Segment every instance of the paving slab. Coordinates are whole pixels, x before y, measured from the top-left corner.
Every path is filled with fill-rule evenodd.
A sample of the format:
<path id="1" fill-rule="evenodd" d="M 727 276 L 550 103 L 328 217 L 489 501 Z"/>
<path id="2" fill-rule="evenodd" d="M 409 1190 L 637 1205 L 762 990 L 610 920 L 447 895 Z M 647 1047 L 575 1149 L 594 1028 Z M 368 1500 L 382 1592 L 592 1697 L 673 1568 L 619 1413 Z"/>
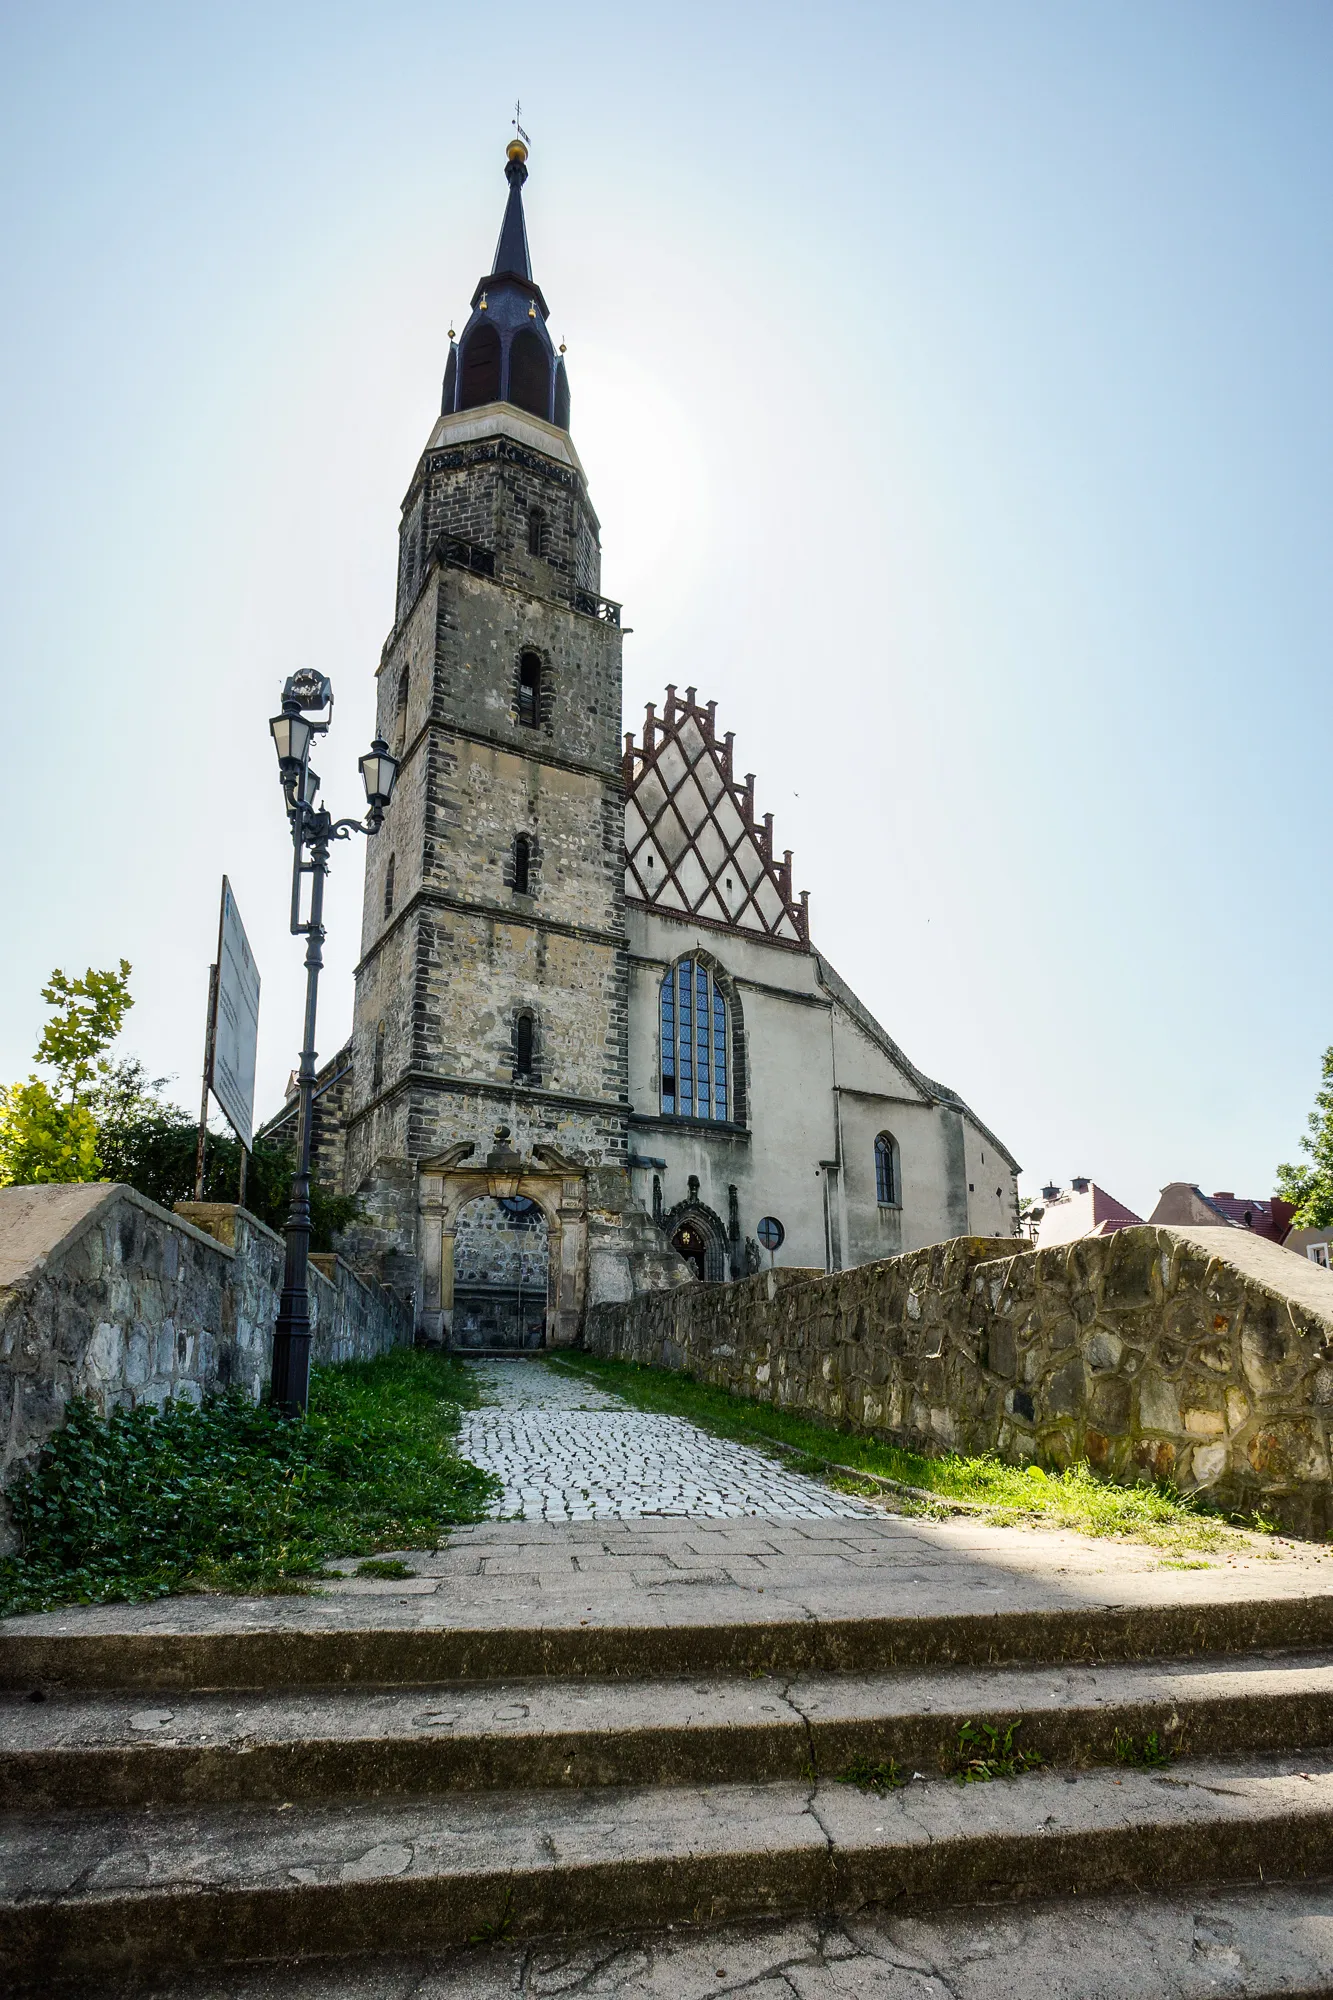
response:
<path id="1" fill-rule="evenodd" d="M 1265 1646 L 1333 1647 L 1333 1569 L 1322 1546 L 1284 1543 L 1182 1571 L 1143 1545 L 1037 1529 L 993 1529 L 962 1518 L 939 1521 L 881 1513 L 857 1524 L 858 1562 L 811 1550 L 799 1523 L 765 1521 L 766 1554 L 729 1560 L 725 1550 L 695 1548 L 691 1530 L 644 1520 L 594 1524 L 485 1523 L 457 1531 L 444 1553 L 402 1552 L 416 1574 L 405 1584 L 338 1576 L 303 1597 L 181 1596 L 141 1605 L 74 1607 L 0 1621 L 0 1687 L 26 1690 L 49 1683 L 126 1688 L 384 1683 L 557 1674 L 653 1674 L 854 1669 L 995 1659 L 1160 1656 Z M 514 1567 L 516 1532 L 525 1535 L 521 1564 Z M 482 1560 L 476 1574 L 459 1557 Z"/>

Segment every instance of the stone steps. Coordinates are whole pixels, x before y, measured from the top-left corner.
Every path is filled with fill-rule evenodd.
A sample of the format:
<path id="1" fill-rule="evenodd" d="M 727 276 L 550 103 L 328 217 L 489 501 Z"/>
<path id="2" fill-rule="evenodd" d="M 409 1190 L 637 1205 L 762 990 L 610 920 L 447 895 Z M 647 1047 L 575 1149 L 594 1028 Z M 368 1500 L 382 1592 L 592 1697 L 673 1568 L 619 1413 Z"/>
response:
<path id="1" fill-rule="evenodd" d="M 918 1906 L 1267 1878 L 1324 1876 L 1333 1871 L 1333 1757 L 1193 1759 L 1171 1771 L 1052 1771 L 972 1786 L 937 1777 L 880 1798 L 837 1783 L 503 1791 L 384 1803 L 164 1808 L 147 1813 L 16 1814 L 3 1825 L 0 1972 L 14 1989 L 285 1956 L 310 1958 L 443 1948 L 474 1940 L 730 1919 L 746 1914 Z"/>
<path id="2" fill-rule="evenodd" d="M 0 1990 L 132 1992 L 145 1982 L 243 1979 L 244 1968 L 299 1961 L 318 1981 L 367 1980 L 385 1954 L 450 1952 L 477 1940 L 565 1938 L 725 1923 L 921 1921 L 940 1907 L 1053 1899 L 1072 1912 L 1095 1893 L 1191 1897 L 1207 1885 L 1333 1877 L 1333 1595 L 1313 1558 L 1178 1575 L 1121 1550 L 958 1525 L 886 1521 L 882 1525 L 642 1526 L 556 1532 L 497 1523 L 466 1532 L 397 1585 L 342 1579 L 307 1599 L 196 1599 L 67 1610 L 0 1626 Z M 951 1774 L 965 1722 L 987 1723 L 1046 1761 L 1024 1775 L 965 1785 Z M 1155 1731 L 1171 1762 L 1146 1770 L 1116 1760 Z M 904 1785 L 857 1789 L 891 1759 Z"/>
<path id="3" fill-rule="evenodd" d="M 1217 1656 L 1184 1662 L 947 1669 L 932 1673 L 624 1682 L 522 1681 L 425 1689 L 264 1694 L 204 1693 L 144 1707 L 141 1697 L 55 1692 L 39 1703 L 11 1694 L 0 1698 L 0 1811 L 422 1796 L 452 1791 L 797 1781 L 813 1773 L 830 1780 L 857 1764 L 897 1763 L 936 1777 L 954 1764 L 962 1726 L 983 1719 L 1047 1763 L 1076 1769 L 1109 1762 L 1156 1734 L 1163 1754 L 1285 1752 L 1333 1742 L 1333 1654 L 1278 1654 Z"/>
<path id="4" fill-rule="evenodd" d="M 695 1591 L 646 1589 L 608 1604 L 600 1581 L 586 1588 L 588 1617 L 551 1596 L 540 1606 L 544 1616 L 506 1616 L 503 1601 L 482 1616 L 431 1623 L 376 1616 L 377 1608 L 404 1601 L 404 1585 L 385 1585 L 308 1618 L 308 1600 L 292 1600 L 286 1615 L 269 1600 L 178 1600 L 152 1615 L 64 1612 L 12 1620 L 0 1628 L 0 1691 L 24 1692 L 49 1688 L 164 1693 L 190 1689 L 335 1688 L 416 1686 L 553 1677 L 640 1678 L 675 1676 L 860 1672 L 1026 1661 L 1139 1660 L 1276 1649 L 1333 1649 L 1333 1592 L 1044 1606 L 1018 1603 L 1011 1609 L 802 1614 L 750 1595 L 736 1617 L 723 1614 L 707 1573 L 688 1579 Z M 1006 1595 L 1022 1600 L 1020 1588 L 1006 1581 Z"/>

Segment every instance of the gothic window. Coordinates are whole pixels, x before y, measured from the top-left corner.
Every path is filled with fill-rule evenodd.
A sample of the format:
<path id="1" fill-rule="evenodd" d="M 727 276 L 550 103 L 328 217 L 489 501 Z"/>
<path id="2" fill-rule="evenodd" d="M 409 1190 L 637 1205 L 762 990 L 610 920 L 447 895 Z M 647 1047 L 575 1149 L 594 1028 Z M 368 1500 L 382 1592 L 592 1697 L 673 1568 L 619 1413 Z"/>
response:
<path id="1" fill-rule="evenodd" d="M 520 833 L 515 837 L 513 861 L 513 889 L 516 894 L 527 896 L 530 892 L 530 878 L 531 844 L 529 836 L 524 833 Z"/>
<path id="2" fill-rule="evenodd" d="M 385 1026 L 383 1020 L 377 1024 L 374 1043 L 372 1088 L 376 1093 L 382 1088 L 384 1075 L 385 1047 Z"/>
<path id="3" fill-rule="evenodd" d="M 491 324 L 482 324 L 469 337 L 462 350 L 459 408 L 464 410 L 499 401 L 501 352 L 499 335 Z"/>
<path id="4" fill-rule="evenodd" d="M 539 558 L 543 556 L 545 551 L 545 520 L 541 510 L 534 507 L 528 511 L 528 551 L 530 555 Z"/>
<path id="5" fill-rule="evenodd" d="M 397 684 L 394 725 L 394 732 L 398 748 L 401 748 L 405 739 L 407 710 L 409 694 L 410 668 L 406 664 L 402 670 Z"/>
<path id="6" fill-rule="evenodd" d="M 882 1131 L 875 1140 L 875 1169 L 877 1202 L 880 1207 L 900 1205 L 899 1176 L 896 1143 L 891 1134 Z"/>
<path id="7" fill-rule="evenodd" d="M 519 1078 L 531 1078 L 534 1065 L 534 1022 L 532 1014 L 524 1011 L 515 1018 L 513 1038 L 515 1076 Z"/>
<path id="8" fill-rule="evenodd" d="M 392 913 L 394 905 L 395 883 L 395 856 L 390 854 L 387 865 L 384 888 L 383 909 L 384 918 L 388 918 Z"/>
<path id="9" fill-rule="evenodd" d="M 543 671 L 540 656 L 534 652 L 526 651 L 520 655 L 518 691 L 518 721 L 524 726 L 536 728 L 540 722 L 540 715 Z"/>
<path id="10" fill-rule="evenodd" d="M 661 1108 L 664 1115 L 719 1120 L 728 1118 L 727 1080 L 729 1032 L 727 1005 L 709 966 L 687 958 L 668 970 L 660 987 Z"/>
<path id="11" fill-rule="evenodd" d="M 539 335 L 531 327 L 524 327 L 513 340 L 509 361 L 509 402 L 545 420 L 550 417 L 550 363 L 546 349 Z"/>

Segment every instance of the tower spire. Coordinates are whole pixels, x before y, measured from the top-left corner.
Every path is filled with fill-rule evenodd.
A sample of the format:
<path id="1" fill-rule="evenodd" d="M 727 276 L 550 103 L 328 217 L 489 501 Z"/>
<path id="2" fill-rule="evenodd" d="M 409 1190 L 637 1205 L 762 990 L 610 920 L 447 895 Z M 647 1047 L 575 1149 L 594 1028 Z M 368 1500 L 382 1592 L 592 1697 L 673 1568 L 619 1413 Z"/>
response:
<path id="1" fill-rule="evenodd" d="M 510 187 L 491 276 L 511 275 L 530 283 L 532 274 L 521 192 L 528 175 L 526 163 L 528 150 L 522 139 L 516 138 L 508 146 L 505 173 Z"/>
<path id="2" fill-rule="evenodd" d="M 455 353 L 451 350 L 443 385 L 442 415 L 506 402 L 564 430 L 569 426 L 569 382 L 547 330 L 548 307 L 533 277 L 522 203 L 522 189 L 528 175 L 528 143 L 515 118 L 517 136 L 507 145 L 505 174 L 510 188 L 491 272 L 479 281 L 471 301 L 471 312 Z"/>

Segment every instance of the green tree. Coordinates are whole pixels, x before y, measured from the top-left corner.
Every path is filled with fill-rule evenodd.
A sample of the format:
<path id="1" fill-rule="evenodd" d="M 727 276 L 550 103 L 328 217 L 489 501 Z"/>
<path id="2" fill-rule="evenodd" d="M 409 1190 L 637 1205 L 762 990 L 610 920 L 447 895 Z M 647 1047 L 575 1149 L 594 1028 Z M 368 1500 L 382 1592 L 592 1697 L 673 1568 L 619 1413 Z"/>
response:
<path id="1" fill-rule="evenodd" d="M 131 965 L 122 959 L 118 971 L 89 971 L 80 979 L 56 969 L 41 996 L 54 1011 L 42 1034 L 34 1060 L 55 1072 L 54 1087 L 33 1074 L 25 1083 L 0 1089 L 0 1185 L 109 1180 L 124 1183 L 168 1210 L 195 1196 L 197 1121 L 163 1094 L 169 1078 L 150 1078 L 141 1060 L 107 1055 L 133 1002 L 128 987 Z M 246 1208 L 280 1234 L 285 1229 L 294 1163 L 291 1147 L 258 1138 L 247 1168 Z M 221 1203 L 236 1200 L 242 1149 L 235 1136 L 209 1133 L 203 1198 Z M 356 1200 L 315 1183 L 311 1187 L 312 1249 L 330 1250 L 335 1236 L 360 1212 Z"/>
<path id="2" fill-rule="evenodd" d="M 1283 1164 L 1277 1168 L 1277 1191 L 1287 1200 L 1296 1204 L 1293 1226 L 1319 1228 L 1333 1226 L 1333 1046 L 1324 1052 L 1322 1068 L 1323 1088 L 1316 1094 L 1315 1107 L 1307 1119 L 1308 1132 L 1300 1141 L 1301 1148 L 1309 1157 L 1309 1163 Z"/>
<path id="3" fill-rule="evenodd" d="M 32 1073 L 24 1083 L 0 1088 L 0 1185 L 91 1181 L 101 1176 L 97 1123 L 89 1101 L 96 1084 L 109 1070 L 106 1054 L 132 1004 L 128 986 L 130 963 L 122 959 L 118 972 L 89 969 L 82 978 L 73 978 L 56 968 L 41 997 L 54 1011 L 39 1040 L 34 1060 L 55 1072 L 54 1086 Z"/>
<path id="4" fill-rule="evenodd" d="M 166 1209 L 195 1197 L 197 1124 L 190 1115 L 161 1095 L 169 1078 L 149 1079 L 143 1064 L 133 1058 L 106 1064 L 91 1098 L 104 1177 L 125 1183 Z M 290 1147 L 258 1137 L 248 1162 L 245 1207 L 275 1231 L 282 1234 L 290 1202 L 294 1157 Z M 241 1144 L 232 1134 L 209 1133 L 206 1154 L 204 1200 L 234 1202 L 239 1184 Z M 332 1250 L 334 1236 L 360 1212 L 356 1200 L 315 1183 L 311 1187 L 312 1249 Z"/>

